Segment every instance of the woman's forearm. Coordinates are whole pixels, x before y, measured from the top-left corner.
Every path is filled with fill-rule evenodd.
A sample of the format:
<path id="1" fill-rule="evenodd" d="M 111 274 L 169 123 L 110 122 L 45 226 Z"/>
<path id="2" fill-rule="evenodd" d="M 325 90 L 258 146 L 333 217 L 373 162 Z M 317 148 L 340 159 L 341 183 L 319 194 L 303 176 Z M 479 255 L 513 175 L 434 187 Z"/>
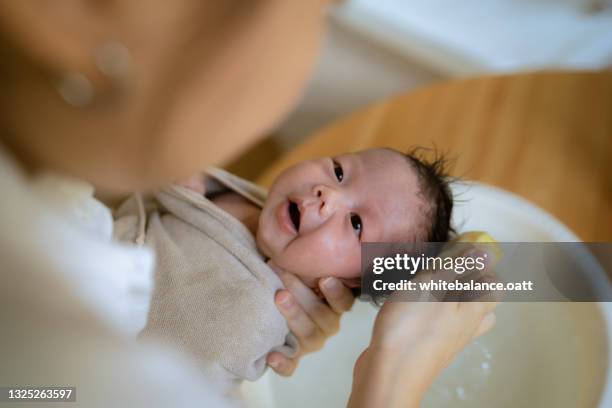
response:
<path id="1" fill-rule="evenodd" d="M 352 390 L 348 404 L 349 408 L 375 407 L 404 408 L 417 408 L 425 392 L 432 381 L 431 370 L 426 369 L 419 362 L 423 356 L 394 355 L 391 351 L 379 352 L 368 349 L 358 361 L 355 367 Z"/>

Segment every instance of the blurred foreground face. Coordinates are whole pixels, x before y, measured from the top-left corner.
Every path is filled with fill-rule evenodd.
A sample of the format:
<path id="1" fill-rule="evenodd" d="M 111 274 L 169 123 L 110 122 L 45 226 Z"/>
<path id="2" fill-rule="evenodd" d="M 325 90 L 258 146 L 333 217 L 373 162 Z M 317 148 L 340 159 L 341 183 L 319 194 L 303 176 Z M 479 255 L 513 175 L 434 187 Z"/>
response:
<path id="1" fill-rule="evenodd" d="M 2 140 L 30 169 L 52 168 L 86 179 L 107 190 L 124 191 L 150 187 L 191 175 L 209 164 L 217 164 L 232 157 L 268 131 L 294 104 L 311 68 L 323 24 L 326 0 L 292 1 L 270 0 L 253 1 L 149 0 L 110 1 L 66 0 L 19 0 L 0 4 L 0 47 L 6 64 L 2 69 L 3 92 L 0 101 Z M 96 50 L 106 41 L 117 41 L 129 50 L 129 72 L 120 84 L 101 74 L 95 63 Z M 78 73 L 89 79 L 95 92 L 92 102 L 83 107 L 70 106 L 59 95 L 55 84 L 68 73 Z"/>

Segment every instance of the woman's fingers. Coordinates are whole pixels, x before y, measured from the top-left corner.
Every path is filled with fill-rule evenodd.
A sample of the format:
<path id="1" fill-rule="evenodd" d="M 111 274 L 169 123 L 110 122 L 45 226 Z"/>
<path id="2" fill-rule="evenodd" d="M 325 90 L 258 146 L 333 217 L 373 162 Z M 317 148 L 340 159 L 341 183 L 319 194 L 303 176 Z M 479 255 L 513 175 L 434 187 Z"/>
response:
<path id="1" fill-rule="evenodd" d="M 282 354 L 278 352 L 270 352 L 267 357 L 267 364 L 278 374 L 282 376 L 291 376 L 297 367 L 298 359 L 297 357 L 292 359 L 286 357 Z"/>
<path id="2" fill-rule="evenodd" d="M 312 289 L 304 284 L 296 275 L 289 273 L 281 272 L 277 273 L 284 285 L 286 289 L 290 291 L 294 295 L 298 301 L 304 308 L 308 309 L 313 305 L 321 302 L 318 296 L 314 293 Z"/>
<path id="3" fill-rule="evenodd" d="M 464 310 L 459 313 L 468 313 L 472 315 L 477 319 L 476 321 L 477 325 L 472 337 L 473 340 L 490 330 L 494 326 L 496 321 L 495 310 L 499 303 L 497 302 L 485 302 L 459 302 L 458 307 Z"/>
<path id="4" fill-rule="evenodd" d="M 473 337 L 474 339 L 482 335 L 487 332 L 494 327 L 494 326 L 496 322 L 496 317 L 493 311 L 491 311 L 483 318 L 475 333 Z"/>
<path id="5" fill-rule="evenodd" d="M 299 278 L 292 274 L 286 273 L 281 273 L 280 276 L 287 290 L 291 292 L 298 304 L 324 336 L 323 341 L 328 337 L 337 333 L 339 326 L 339 322 L 340 318 L 339 313 L 336 312 L 314 293 L 312 289 L 305 285 Z M 346 302 L 341 299 L 344 294 L 342 289 L 335 299 L 341 302 Z"/>
<path id="6" fill-rule="evenodd" d="M 349 311 L 354 303 L 355 299 L 350 289 L 345 286 L 341 281 L 332 277 L 319 280 L 319 287 L 332 310 L 339 314 Z"/>
<path id="7" fill-rule="evenodd" d="M 279 310 L 286 320 L 290 330 L 296 337 L 300 345 L 298 355 L 292 358 L 288 358 L 278 353 L 269 353 L 267 363 L 280 375 L 288 376 L 292 374 L 301 355 L 321 349 L 327 338 L 339 331 L 339 323 L 342 312 L 350 309 L 354 301 L 351 291 L 336 279 L 326 279 L 319 283 L 320 289 L 328 303 L 316 295 L 314 291 L 300 280 L 297 276 L 285 272 L 270 262 L 269 264 L 275 271 L 286 288 L 278 291 L 275 295 L 275 302 Z"/>
<path id="8" fill-rule="evenodd" d="M 499 303 L 494 301 L 463 301 L 458 303 L 458 308 L 470 309 L 470 312 L 482 318 L 486 315 L 495 310 Z"/>
<path id="9" fill-rule="evenodd" d="M 305 311 L 288 290 L 279 290 L 275 296 L 275 301 L 280 311 L 287 321 L 288 326 L 291 332 L 297 337 L 303 352 L 308 352 L 318 350 L 321 348 L 326 337 L 322 331 Z"/>

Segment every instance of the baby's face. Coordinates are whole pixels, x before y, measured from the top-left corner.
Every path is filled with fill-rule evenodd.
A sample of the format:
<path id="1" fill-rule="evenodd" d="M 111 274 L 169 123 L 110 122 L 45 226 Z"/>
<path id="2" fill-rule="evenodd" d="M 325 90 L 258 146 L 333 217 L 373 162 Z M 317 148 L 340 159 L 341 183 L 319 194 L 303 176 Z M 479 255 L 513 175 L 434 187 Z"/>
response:
<path id="1" fill-rule="evenodd" d="M 284 171 L 273 183 L 259 220 L 257 242 L 260 250 L 281 268 L 299 276 L 310 286 L 314 286 L 318 278 L 334 276 L 350 283 L 360 276 L 360 242 L 407 241 L 415 239 L 415 233 L 423 228 L 423 203 L 415 171 L 408 161 L 398 153 L 382 149 L 372 149 L 357 153 L 302 162 Z"/>

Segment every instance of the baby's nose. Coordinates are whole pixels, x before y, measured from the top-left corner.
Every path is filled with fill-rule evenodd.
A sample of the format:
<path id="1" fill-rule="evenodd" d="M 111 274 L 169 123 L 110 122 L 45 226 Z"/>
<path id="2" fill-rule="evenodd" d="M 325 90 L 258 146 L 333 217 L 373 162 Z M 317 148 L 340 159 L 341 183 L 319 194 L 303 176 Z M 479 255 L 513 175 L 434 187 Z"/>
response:
<path id="1" fill-rule="evenodd" d="M 315 186 L 314 193 L 318 200 L 318 209 L 322 216 L 327 217 L 331 215 L 342 205 L 341 198 L 339 192 L 332 188 L 324 185 Z"/>

